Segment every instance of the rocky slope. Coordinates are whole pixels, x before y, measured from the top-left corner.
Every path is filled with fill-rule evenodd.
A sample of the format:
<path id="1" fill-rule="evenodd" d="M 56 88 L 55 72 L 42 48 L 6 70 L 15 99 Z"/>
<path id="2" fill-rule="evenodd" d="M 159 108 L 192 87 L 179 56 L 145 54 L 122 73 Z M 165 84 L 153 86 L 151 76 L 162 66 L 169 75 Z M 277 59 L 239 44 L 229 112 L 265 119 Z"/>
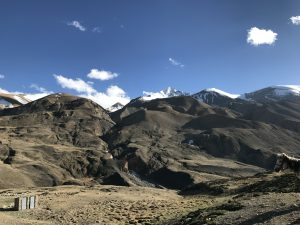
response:
<path id="1" fill-rule="evenodd" d="M 0 174 L 0 187 L 27 186 L 49 186 L 62 184 L 66 182 L 75 182 L 74 179 L 92 176 L 100 177 L 106 171 L 101 169 L 107 155 L 107 144 L 99 138 L 112 127 L 114 123 L 102 107 L 89 100 L 68 95 L 62 94 L 54 94 L 22 106 L 13 108 L 5 109 L 0 111 L 0 155 L 1 159 L 0 168 L 4 172 Z"/>
<path id="2" fill-rule="evenodd" d="M 237 225 L 267 224 L 271 225 L 276 224 L 291 224 L 295 225 L 300 223 L 300 214 L 299 216 L 300 206 L 299 196 L 300 188 L 300 181 L 296 174 L 270 174 L 257 174 L 256 176 L 229 180 L 224 182 L 217 182 L 203 183 L 192 186 L 181 192 L 182 195 L 194 198 L 197 196 L 211 196 L 215 201 L 214 206 L 207 207 L 205 206 L 176 219 L 170 220 L 170 222 L 163 224 L 174 225 L 192 225 L 196 224 Z M 223 202 L 218 202 L 218 199 L 223 200 Z"/>
<path id="3" fill-rule="evenodd" d="M 250 176 L 273 168 L 275 161 L 275 153 L 284 152 L 296 156 L 300 155 L 300 139 L 299 135 L 300 103 L 299 99 L 287 99 L 269 102 L 237 101 L 230 102 L 228 106 L 219 107 L 201 102 L 190 96 L 179 96 L 168 98 L 163 98 L 146 101 L 142 99 L 135 99 L 121 109 L 110 114 L 96 103 L 86 99 L 64 94 L 54 94 L 18 107 L 0 110 L 0 169 L 5 172 L 0 174 L 0 187 L 31 186 L 48 186 L 64 184 L 92 184 L 92 183 L 162 187 L 181 189 L 189 185 L 204 181 L 226 179 L 230 177 L 239 177 Z"/>
<path id="4" fill-rule="evenodd" d="M 171 188 L 181 188 L 186 185 L 200 180 L 222 178 L 230 176 L 242 176 L 254 174 L 265 169 L 270 170 L 274 165 L 276 152 L 287 152 L 288 154 L 299 155 L 300 138 L 294 124 L 290 126 L 282 124 L 274 118 L 275 123 L 271 123 L 272 117 L 268 116 L 269 121 L 261 119 L 258 112 L 257 119 L 248 115 L 250 109 L 243 111 L 243 107 L 249 107 L 254 110 L 257 105 L 246 102 L 232 109 L 215 107 L 200 102 L 188 96 L 152 100 L 148 102 L 134 101 L 111 115 L 117 124 L 104 137 L 109 144 L 113 155 L 118 158 L 128 158 L 130 169 L 155 182 Z M 282 118 L 287 118 L 288 114 L 281 113 Z M 181 180 L 177 183 L 179 176 Z M 275 106 L 271 105 L 271 106 L 275 110 Z"/>

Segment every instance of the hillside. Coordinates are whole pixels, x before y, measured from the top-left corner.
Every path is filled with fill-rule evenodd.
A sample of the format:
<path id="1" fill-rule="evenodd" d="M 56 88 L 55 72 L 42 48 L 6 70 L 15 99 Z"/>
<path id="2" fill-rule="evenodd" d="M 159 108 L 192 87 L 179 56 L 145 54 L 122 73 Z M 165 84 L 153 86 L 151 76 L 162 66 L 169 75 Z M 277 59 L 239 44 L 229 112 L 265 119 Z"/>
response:
<path id="1" fill-rule="evenodd" d="M 0 143 L 1 169 L 6 172 L 1 174 L 0 187 L 5 188 L 20 186 L 49 186 L 65 184 L 93 184 L 93 183 L 137 186 L 165 187 L 175 189 L 181 189 L 189 185 L 202 181 L 225 179 L 232 177 L 239 177 L 250 176 L 273 168 L 275 161 L 275 153 L 284 152 L 295 156 L 299 156 L 300 139 L 299 135 L 300 101 L 296 99 L 275 101 L 262 103 L 245 101 L 233 102 L 227 107 L 220 107 L 207 104 L 189 96 L 179 96 L 151 100 L 135 99 L 121 109 L 109 114 L 100 106 L 90 100 L 65 94 L 54 94 L 18 107 L 0 110 Z M 128 162 L 128 173 L 126 162 Z"/>
<path id="2" fill-rule="evenodd" d="M 0 174 L 0 187 L 3 188 L 21 186 L 50 186 L 62 184 L 66 182 L 73 182 L 74 179 L 92 176 L 103 173 L 99 171 L 107 153 L 107 144 L 98 137 L 102 135 L 112 127 L 114 123 L 102 107 L 89 100 L 63 94 L 54 94 L 22 106 L 0 110 L 0 154 L 1 160 L 0 169 L 5 172 Z"/>

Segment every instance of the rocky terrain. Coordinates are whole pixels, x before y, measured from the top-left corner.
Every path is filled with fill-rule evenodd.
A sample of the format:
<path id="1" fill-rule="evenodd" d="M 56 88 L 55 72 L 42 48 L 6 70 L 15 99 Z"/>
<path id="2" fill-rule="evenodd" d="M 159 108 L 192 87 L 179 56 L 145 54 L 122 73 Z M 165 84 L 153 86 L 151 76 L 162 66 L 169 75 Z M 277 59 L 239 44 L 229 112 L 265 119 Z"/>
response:
<path id="1" fill-rule="evenodd" d="M 21 186 L 49 186 L 58 185 L 71 182 L 82 182 L 75 179 L 87 178 L 91 176 L 95 176 L 99 173 L 108 173 L 109 169 L 105 170 L 100 170 L 107 157 L 107 144 L 98 137 L 102 135 L 112 127 L 114 123 L 103 109 L 92 101 L 68 95 L 51 95 L 47 97 L 19 107 L 6 109 L 0 111 L 0 157 L 2 162 L 0 166 L 2 172 L 0 175 L 0 184 L 1 188 Z"/>
<path id="2" fill-rule="evenodd" d="M 276 153 L 282 152 L 299 157 L 300 100 L 295 98 L 266 102 L 249 101 L 233 99 L 227 107 L 213 106 L 184 95 L 148 101 L 136 99 L 114 113 L 109 113 L 100 106 L 90 100 L 65 94 L 54 94 L 18 107 L 0 109 L 0 147 L 1 171 L 0 188 L 8 188 L 18 186 L 51 186 L 74 183 L 78 184 L 93 183 L 134 186 L 164 187 L 174 189 L 181 189 L 189 185 L 203 181 L 248 176 L 274 168 Z"/>
<path id="3" fill-rule="evenodd" d="M 300 96 L 290 95 L 270 97 L 274 90 L 268 89 L 242 98 L 224 97 L 221 92 L 213 93 L 213 98 L 209 97 L 213 90 L 202 92 L 195 97 L 180 93 L 172 94 L 170 88 L 171 97 L 148 99 L 138 98 L 114 112 L 109 112 L 90 100 L 66 94 L 53 94 L 20 106 L 0 109 L 0 188 L 4 189 L 0 196 L 4 202 L 21 193 L 28 193 L 31 189 L 41 197 L 42 207 L 37 211 L 25 213 L 9 212 L 1 213 L 7 224 L 56 224 L 84 224 L 87 218 L 92 218 L 89 223 L 118 224 L 167 224 L 242 224 L 265 223 L 271 218 L 290 219 L 291 224 L 297 224 L 298 201 L 298 178 L 292 175 L 266 173 L 274 168 L 277 153 L 284 152 L 295 157 L 300 157 Z M 59 210 L 55 210 L 54 195 L 67 200 Z M 86 211 L 75 207 L 81 199 Z M 72 204 L 75 209 L 65 213 Z M 266 205 L 259 208 L 255 201 Z M 100 185 L 117 185 L 128 187 L 105 186 Z M 253 208 L 250 214 L 245 208 Z M 277 194 L 285 191 L 288 194 Z M 148 199 L 143 206 L 144 199 Z"/>

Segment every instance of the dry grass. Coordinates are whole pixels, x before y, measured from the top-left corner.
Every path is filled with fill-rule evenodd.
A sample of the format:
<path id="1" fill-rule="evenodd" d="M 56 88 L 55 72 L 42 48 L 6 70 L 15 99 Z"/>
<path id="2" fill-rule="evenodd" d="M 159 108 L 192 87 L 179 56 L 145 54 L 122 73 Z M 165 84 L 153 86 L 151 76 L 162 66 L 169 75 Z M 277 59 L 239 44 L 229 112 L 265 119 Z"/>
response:
<path id="1" fill-rule="evenodd" d="M 6 211 L 0 212 L 1 221 L 6 221 L 6 224 L 16 224 L 20 225 L 25 224 L 113 224 L 156 224 L 161 223 L 175 217 L 179 217 L 189 212 L 202 207 L 204 208 L 209 206 L 215 201 L 208 197 L 184 198 L 178 195 L 175 191 L 159 189 L 138 187 L 98 186 L 90 187 L 74 186 L 60 186 L 62 187 L 46 188 L 22 189 L 4 190 L 0 192 L 0 207 L 5 208 L 12 202 L 14 197 L 24 194 L 37 194 L 39 197 L 39 209 L 27 210 L 21 212 L 11 211 Z"/>

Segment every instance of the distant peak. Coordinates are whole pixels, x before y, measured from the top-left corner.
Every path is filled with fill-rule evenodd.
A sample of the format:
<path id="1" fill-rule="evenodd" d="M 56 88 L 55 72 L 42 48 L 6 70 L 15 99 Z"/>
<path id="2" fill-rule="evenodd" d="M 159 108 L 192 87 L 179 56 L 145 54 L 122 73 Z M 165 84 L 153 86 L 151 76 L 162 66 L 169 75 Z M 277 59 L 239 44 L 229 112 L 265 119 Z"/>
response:
<path id="1" fill-rule="evenodd" d="M 239 97 L 241 95 L 236 94 L 232 94 L 221 90 L 216 88 L 209 88 L 205 89 L 199 93 L 204 92 L 211 92 L 218 93 L 220 95 L 228 97 L 234 99 Z"/>
<path id="2" fill-rule="evenodd" d="M 274 85 L 276 86 L 271 86 L 271 88 L 274 88 L 276 93 L 276 90 L 281 90 L 284 92 L 277 92 L 276 94 L 280 95 L 280 94 L 284 95 L 293 94 L 299 95 L 300 93 L 300 85 Z"/>
<path id="3" fill-rule="evenodd" d="M 162 92 L 168 94 L 172 93 L 177 92 L 177 89 L 174 88 L 169 86 L 169 87 L 166 88 L 161 91 Z"/>
<path id="4" fill-rule="evenodd" d="M 113 112 L 118 110 L 124 107 L 124 105 L 119 102 L 118 102 L 114 104 L 108 108 L 107 109 L 108 111 Z"/>
<path id="5" fill-rule="evenodd" d="M 272 86 L 271 86 L 264 88 L 248 93 L 244 94 L 244 98 L 258 101 L 273 100 L 275 100 L 285 98 L 291 96 L 300 96 L 300 85 L 274 85 Z"/>
<path id="6" fill-rule="evenodd" d="M 147 101 L 159 98 L 167 98 L 171 97 L 182 96 L 189 95 L 189 94 L 178 90 L 172 87 L 168 87 L 158 92 L 149 92 L 143 91 L 143 96 L 139 98 L 144 101 Z"/>

